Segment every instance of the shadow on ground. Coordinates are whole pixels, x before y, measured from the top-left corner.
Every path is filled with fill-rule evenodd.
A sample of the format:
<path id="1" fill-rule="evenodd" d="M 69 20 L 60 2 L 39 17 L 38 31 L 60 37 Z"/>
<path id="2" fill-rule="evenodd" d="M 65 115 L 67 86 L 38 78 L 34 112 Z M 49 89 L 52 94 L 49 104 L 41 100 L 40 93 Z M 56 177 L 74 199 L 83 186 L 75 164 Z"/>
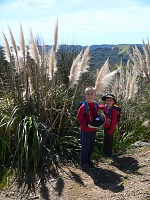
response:
<path id="1" fill-rule="evenodd" d="M 137 160 L 132 157 L 116 157 L 118 156 L 114 157 L 112 163 L 111 161 L 111 165 L 115 166 L 116 167 L 120 170 L 126 173 L 133 173 L 140 174 L 138 173 L 139 167 L 139 165 Z"/>
<path id="2" fill-rule="evenodd" d="M 122 184 L 122 176 L 110 170 L 104 169 L 102 169 L 98 167 L 94 167 L 88 170 L 86 170 L 86 172 L 93 180 L 95 185 L 105 190 L 109 189 L 110 190 L 116 193 L 121 191 L 124 190 L 124 186 Z"/>
<path id="3" fill-rule="evenodd" d="M 37 188 L 40 184 L 40 194 L 42 198 L 42 199 L 46 200 L 50 200 L 51 198 L 49 191 L 49 186 L 48 188 L 47 183 L 48 181 L 53 179 L 56 180 L 55 188 L 54 188 L 57 192 L 60 197 L 64 187 L 64 181 L 59 175 L 58 171 L 54 170 L 52 170 L 46 173 L 41 173 L 33 175 L 33 174 L 27 176 L 25 180 L 18 183 L 18 191 L 21 188 L 23 188 L 21 192 L 27 199 L 30 198 L 30 195 L 33 194 L 36 196 L 36 186 Z M 53 187 L 52 184 L 51 186 Z"/>
<path id="4" fill-rule="evenodd" d="M 55 169 L 44 174 L 37 174 L 33 178 L 33 175 L 26 178 L 25 182 L 19 184 L 19 188 L 18 189 L 23 186 L 26 190 L 25 192 L 26 194 L 26 198 L 29 198 L 30 193 L 34 193 L 36 194 L 37 181 L 39 181 L 40 189 L 40 193 L 41 197 L 45 200 L 50 200 L 51 198 L 49 190 L 51 189 L 48 187 L 53 187 L 53 188 L 58 196 L 61 196 L 63 192 L 65 184 L 65 178 L 61 176 L 60 175 Z M 117 173 L 116 174 L 113 170 L 105 169 L 95 166 L 93 168 L 83 171 L 86 173 L 92 178 L 95 185 L 105 190 L 110 190 L 115 193 L 120 192 L 124 190 L 124 187 L 122 183 L 122 178 L 126 178 L 121 175 Z M 111 165 L 116 167 L 120 170 L 126 173 L 138 173 L 139 165 L 137 160 L 131 157 L 121 157 L 117 156 L 112 158 Z M 81 173 L 79 172 L 76 173 L 73 169 L 71 171 L 68 167 L 69 171 L 65 173 L 71 180 L 85 187 L 84 180 L 83 182 L 83 177 L 81 177 Z M 47 181 L 48 182 L 50 183 L 52 179 L 54 180 L 54 184 L 47 185 Z"/>

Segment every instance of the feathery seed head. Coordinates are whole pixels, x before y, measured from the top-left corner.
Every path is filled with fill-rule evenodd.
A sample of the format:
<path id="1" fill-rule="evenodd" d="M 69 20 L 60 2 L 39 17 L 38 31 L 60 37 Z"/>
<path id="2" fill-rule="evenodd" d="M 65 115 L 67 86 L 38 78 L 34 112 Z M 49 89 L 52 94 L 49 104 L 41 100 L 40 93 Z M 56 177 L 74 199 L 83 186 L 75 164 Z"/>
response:
<path id="1" fill-rule="evenodd" d="M 143 126 L 148 128 L 150 125 L 150 120 L 147 120 L 142 124 Z"/>
<path id="2" fill-rule="evenodd" d="M 81 59 L 81 53 L 79 53 L 76 58 L 75 58 L 73 62 L 70 70 L 69 81 L 69 88 L 73 88 L 74 86 L 75 85 L 76 85 L 80 77 L 81 73 L 80 63 Z"/>
<path id="3" fill-rule="evenodd" d="M 54 32 L 54 51 L 55 53 L 58 49 L 58 19 L 57 19 Z"/>
<path id="4" fill-rule="evenodd" d="M 6 60 L 10 63 L 12 62 L 12 58 L 10 49 L 8 41 L 6 36 L 3 31 L 4 43 L 5 41 L 4 55 Z"/>
<path id="5" fill-rule="evenodd" d="M 47 71 L 48 76 L 50 80 L 53 80 L 55 72 L 57 71 L 56 65 L 55 52 L 53 47 L 52 46 L 49 56 L 49 62 L 48 63 L 49 67 Z"/>
<path id="6" fill-rule="evenodd" d="M 88 63 L 89 61 L 89 52 L 90 48 L 88 47 L 87 47 L 84 52 L 80 63 L 81 73 L 83 73 L 87 72 L 87 71 L 89 67 Z"/>
<path id="7" fill-rule="evenodd" d="M 33 37 L 32 31 L 30 29 L 30 46 L 29 50 L 30 56 L 34 59 L 35 63 L 39 66 L 41 65 L 41 56 L 40 56 L 38 48 Z"/>
<path id="8" fill-rule="evenodd" d="M 13 48 L 13 52 L 14 51 L 16 55 L 16 59 L 18 60 L 18 50 L 14 37 L 10 28 L 11 27 L 8 27 L 9 29 L 11 40 Z"/>
<path id="9" fill-rule="evenodd" d="M 21 50 L 24 62 L 25 62 L 26 56 L 26 49 L 24 35 L 23 30 L 21 24 L 20 25 L 20 50 Z"/>

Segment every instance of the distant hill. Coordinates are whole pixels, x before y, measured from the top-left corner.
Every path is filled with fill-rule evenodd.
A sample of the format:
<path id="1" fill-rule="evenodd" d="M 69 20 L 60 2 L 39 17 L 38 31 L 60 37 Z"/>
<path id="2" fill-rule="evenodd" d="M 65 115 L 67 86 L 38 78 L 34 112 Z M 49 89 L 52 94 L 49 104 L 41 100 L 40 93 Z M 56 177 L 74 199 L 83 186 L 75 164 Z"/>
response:
<path id="1" fill-rule="evenodd" d="M 127 44 L 113 45 L 109 45 L 103 44 L 105 45 L 93 45 L 90 47 L 91 59 L 91 66 L 94 67 L 98 67 L 102 66 L 107 59 L 107 58 L 109 59 L 109 63 L 110 67 L 112 67 L 116 65 L 119 65 L 122 59 L 122 64 L 125 66 L 129 58 L 129 53 L 133 52 L 132 51 L 132 47 L 136 45 L 131 44 Z M 140 50 L 142 47 L 142 45 L 140 44 L 136 44 Z"/>
<path id="2" fill-rule="evenodd" d="M 91 45 L 90 48 L 90 66 L 93 68 L 101 67 L 108 58 L 109 58 L 109 66 L 112 67 L 116 65 L 119 65 L 122 59 L 122 64 L 125 66 L 129 58 L 129 53 L 133 52 L 132 51 L 132 47 L 136 45 L 130 44 L 121 44 L 117 45 L 109 44 L 103 44 L 101 45 Z M 87 47 L 88 46 L 74 45 L 70 45 L 62 44 L 64 45 L 60 45 L 59 48 L 58 52 L 59 54 L 59 50 L 66 49 L 68 50 L 66 51 L 73 49 L 78 52 Z M 46 51 L 48 52 L 51 48 L 53 46 L 49 45 L 45 45 L 46 47 Z M 141 44 L 136 44 L 141 51 L 143 45 Z M 42 46 L 38 45 L 39 51 L 42 52 Z"/>
<path id="3" fill-rule="evenodd" d="M 103 44 L 101 45 L 91 45 L 90 48 L 90 66 L 93 68 L 101 67 L 108 58 L 109 58 L 109 63 L 110 67 L 112 67 L 116 65 L 119 65 L 122 59 L 122 64 L 125 66 L 129 58 L 129 53 L 133 52 L 132 51 L 132 47 L 136 45 L 130 44 L 123 44 L 115 45 Z M 72 45 L 60 45 L 60 48 L 74 48 L 78 50 L 79 51 L 82 49 L 86 48 L 88 46 Z M 140 50 L 142 48 L 142 44 L 136 44 Z"/>
<path id="4" fill-rule="evenodd" d="M 99 46 L 99 47 L 94 45 L 94 49 L 92 45 L 90 52 L 91 54 L 91 61 L 90 59 L 91 65 L 91 66 L 95 67 L 99 67 L 103 65 L 106 60 L 109 59 L 109 65 L 112 66 L 116 65 L 117 64 L 119 65 L 122 59 L 123 66 L 124 65 L 126 64 L 128 59 L 129 59 L 129 53 L 131 49 L 130 45 L 103 45 Z"/>

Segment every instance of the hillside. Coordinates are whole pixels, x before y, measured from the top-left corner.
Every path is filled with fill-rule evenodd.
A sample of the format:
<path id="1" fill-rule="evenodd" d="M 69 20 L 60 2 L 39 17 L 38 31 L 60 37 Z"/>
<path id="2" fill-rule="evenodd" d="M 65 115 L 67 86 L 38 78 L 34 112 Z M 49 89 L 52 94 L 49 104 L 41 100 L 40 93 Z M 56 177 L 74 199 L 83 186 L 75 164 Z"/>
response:
<path id="1" fill-rule="evenodd" d="M 129 58 L 129 53 L 133 52 L 132 51 L 133 44 L 124 44 L 114 45 L 104 44 L 102 45 L 91 45 L 90 48 L 90 66 L 93 68 L 98 67 L 98 68 L 102 66 L 107 59 L 109 58 L 109 63 L 110 67 L 112 67 L 116 65 L 119 65 L 122 59 L 122 64 L 125 65 L 126 65 L 127 61 Z M 66 50 L 72 52 L 72 51 L 76 52 L 80 52 L 81 50 L 86 48 L 88 46 L 74 45 L 66 45 L 64 44 L 59 46 L 58 53 L 63 50 L 65 51 Z M 50 50 L 52 46 L 50 45 L 45 45 L 46 49 L 46 53 L 47 52 Z M 38 45 L 39 50 L 42 55 L 42 46 L 40 45 Z M 140 44 L 136 44 L 136 47 L 137 45 L 139 49 L 142 49 L 142 45 Z M 0 47 L 0 52 L 2 49 L 2 47 Z M 0 54 L 1 56 L 1 52 Z"/>
<path id="2" fill-rule="evenodd" d="M 135 45 L 129 44 L 112 45 L 108 45 L 104 44 L 102 45 L 91 45 L 90 48 L 90 66 L 93 68 L 101 67 L 108 58 L 109 58 L 109 63 L 110 67 L 112 67 L 116 65 L 119 65 L 122 59 L 122 64 L 125 66 L 129 58 L 129 53 L 133 52 L 132 51 L 132 47 Z M 73 49 L 78 52 L 86 48 L 86 46 L 74 45 L 60 45 L 60 46 L 59 50 L 64 49 L 70 49 L 71 52 Z M 136 44 L 140 50 L 142 47 L 142 45 L 140 44 Z M 47 50 L 48 50 L 50 46 L 47 46 Z"/>

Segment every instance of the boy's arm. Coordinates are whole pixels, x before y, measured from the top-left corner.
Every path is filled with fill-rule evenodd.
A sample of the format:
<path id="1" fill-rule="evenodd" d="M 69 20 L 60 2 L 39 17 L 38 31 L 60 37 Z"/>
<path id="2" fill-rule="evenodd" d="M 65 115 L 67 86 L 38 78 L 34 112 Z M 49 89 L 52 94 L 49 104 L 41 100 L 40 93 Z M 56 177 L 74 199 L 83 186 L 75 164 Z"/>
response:
<path id="1" fill-rule="evenodd" d="M 100 105 L 99 103 L 98 110 L 104 110 L 104 105 Z"/>
<path id="2" fill-rule="evenodd" d="M 79 110 L 78 108 L 77 119 L 80 125 L 82 123 L 85 111 L 85 106 L 83 105 L 81 106 L 80 106 Z"/>
<path id="3" fill-rule="evenodd" d="M 112 111 L 112 117 L 111 121 L 112 119 L 111 123 L 110 130 L 109 128 L 108 134 L 111 135 L 114 133 L 115 125 L 116 127 L 117 117 L 117 111 L 118 110 L 114 109 Z"/>

